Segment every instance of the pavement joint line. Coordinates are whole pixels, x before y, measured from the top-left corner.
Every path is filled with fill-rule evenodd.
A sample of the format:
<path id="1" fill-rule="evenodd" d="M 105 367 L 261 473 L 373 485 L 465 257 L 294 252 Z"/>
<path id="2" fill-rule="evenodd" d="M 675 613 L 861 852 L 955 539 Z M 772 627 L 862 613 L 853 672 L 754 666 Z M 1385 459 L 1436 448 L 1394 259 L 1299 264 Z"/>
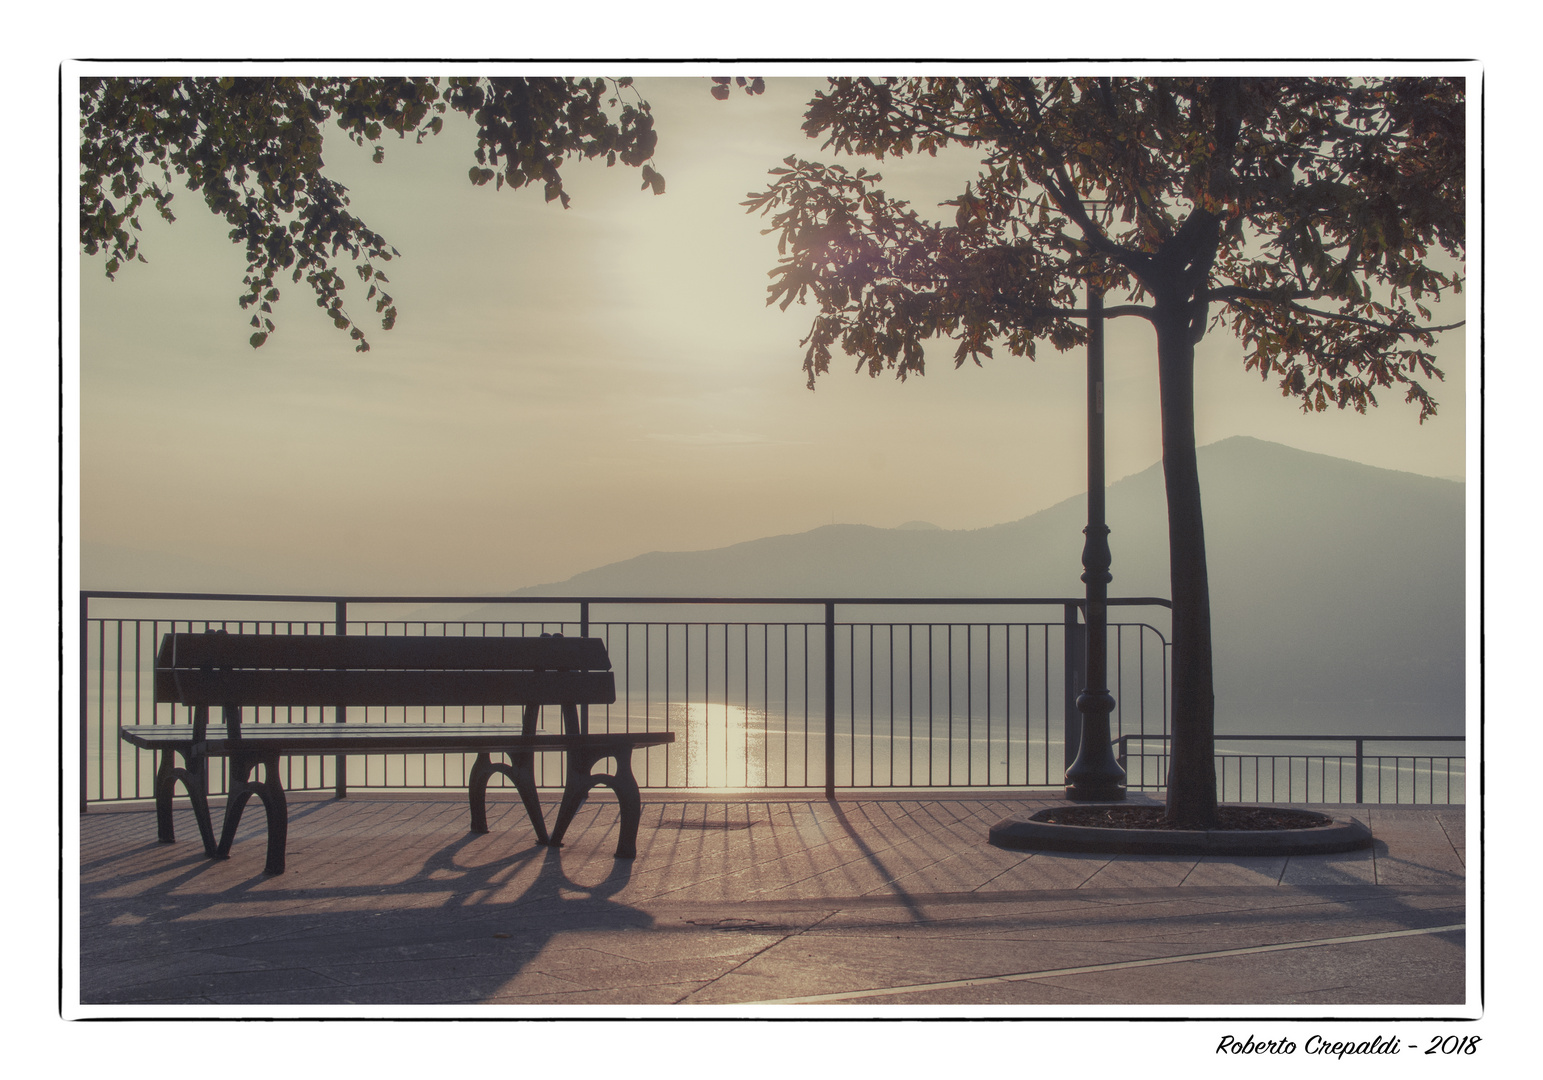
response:
<path id="1" fill-rule="evenodd" d="M 688 1003 L 688 999 L 727 977 L 771 950 L 796 939 L 813 930 L 822 923 L 834 917 L 838 912 L 833 910 L 828 912 L 806 927 L 797 928 L 794 932 L 780 936 L 774 941 L 733 966 L 694 988 L 674 1003 L 679 1005 Z"/>
<path id="2" fill-rule="evenodd" d="M 813 1004 L 1009 983 L 1081 974 L 1130 969 L 1236 956 L 1261 954 L 1314 947 L 1365 942 L 1466 930 L 1466 923 L 1445 926 L 1347 936 L 1172 956 L 976 978 L 758 1001 L 749 1003 L 758 1005 Z"/>

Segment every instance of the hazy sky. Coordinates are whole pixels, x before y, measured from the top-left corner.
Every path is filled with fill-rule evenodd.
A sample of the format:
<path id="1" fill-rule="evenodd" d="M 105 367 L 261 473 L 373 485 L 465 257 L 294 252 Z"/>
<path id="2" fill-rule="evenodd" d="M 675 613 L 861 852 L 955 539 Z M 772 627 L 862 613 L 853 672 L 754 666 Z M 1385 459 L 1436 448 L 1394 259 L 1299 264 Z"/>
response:
<path id="1" fill-rule="evenodd" d="M 669 184 L 662 198 L 640 191 L 637 171 L 581 162 L 564 170 L 572 208 L 544 204 L 538 192 L 471 187 L 470 123 L 459 117 L 423 146 L 388 141 L 382 166 L 339 136 L 326 144 L 327 171 L 348 187 L 354 209 L 403 253 L 388 269 L 401 314 L 396 330 L 372 332 L 373 351 L 359 356 L 300 288 L 290 285 L 277 309 L 278 331 L 260 351 L 247 346 L 248 316 L 237 305 L 245 259 L 195 193 L 179 192 L 171 227 L 143 216 L 145 264 L 106 281 L 99 258 L 80 257 L 80 525 L 83 586 L 408 593 L 504 592 L 649 551 L 699 549 L 839 522 L 891 527 L 916 519 L 958 530 L 1014 520 L 1084 490 L 1083 355 L 1044 348 L 1035 363 L 1001 354 L 984 368 L 953 369 L 949 343 L 931 349 L 925 379 L 868 378 L 839 357 L 813 393 L 805 388 L 800 345 L 813 310 L 764 306 L 776 244 L 738 204 L 786 154 L 831 160 L 798 126 L 816 80 L 770 77 L 765 96 L 712 100 L 707 79 L 664 72 L 638 76 L 661 133 L 655 163 Z M 1245 434 L 1372 464 L 1437 476 L 1464 476 L 1469 429 L 1465 333 L 1448 332 L 1437 346 L 1448 381 L 1433 388 L 1442 412 L 1422 426 L 1396 392 L 1368 417 L 1335 411 L 1309 416 L 1242 367 L 1240 344 L 1215 332 L 1199 348 L 1199 442 Z M 1143 320 L 1113 321 L 1108 338 L 1109 480 L 1141 470 L 1160 458 L 1153 336 Z M 974 159 L 885 161 L 886 186 L 928 213 L 974 175 Z M 1464 317 L 1461 301 L 1438 311 L 1442 323 Z"/>

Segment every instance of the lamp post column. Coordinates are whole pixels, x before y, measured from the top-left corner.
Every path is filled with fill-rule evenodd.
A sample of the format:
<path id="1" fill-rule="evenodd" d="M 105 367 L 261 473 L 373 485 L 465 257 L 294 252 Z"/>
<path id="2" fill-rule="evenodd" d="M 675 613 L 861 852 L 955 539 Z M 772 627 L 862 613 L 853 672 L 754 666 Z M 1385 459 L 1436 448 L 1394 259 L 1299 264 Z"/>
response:
<path id="1" fill-rule="evenodd" d="M 1088 285 L 1089 339 L 1087 364 L 1088 474 L 1088 517 L 1083 554 L 1086 611 L 1085 686 L 1075 702 L 1083 718 L 1078 756 L 1066 772 L 1065 798 L 1077 801 L 1123 801 L 1126 775 L 1113 754 L 1110 735 L 1110 718 L 1115 702 L 1107 687 L 1107 584 L 1113 579 L 1109 571 L 1112 560 L 1108 543 L 1109 529 L 1105 520 L 1104 415 L 1104 324 L 1102 292 L 1092 284 Z"/>

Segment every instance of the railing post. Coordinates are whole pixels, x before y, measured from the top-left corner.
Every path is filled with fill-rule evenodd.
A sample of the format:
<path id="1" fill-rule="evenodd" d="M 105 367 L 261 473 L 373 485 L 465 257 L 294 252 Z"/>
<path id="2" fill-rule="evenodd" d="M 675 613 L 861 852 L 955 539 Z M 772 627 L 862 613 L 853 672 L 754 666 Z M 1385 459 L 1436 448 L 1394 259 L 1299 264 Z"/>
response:
<path id="1" fill-rule="evenodd" d="M 825 730 L 824 734 L 825 756 L 825 797 L 831 801 L 835 800 L 835 603 L 828 600 L 825 604 Z"/>
<path id="2" fill-rule="evenodd" d="M 589 610 L 590 606 L 588 601 L 581 601 L 579 606 L 580 610 L 580 636 L 587 638 L 589 634 Z M 589 704 L 579 705 L 580 719 L 580 731 L 587 735 L 589 731 Z"/>
<path id="3" fill-rule="evenodd" d="M 79 597 L 79 714 L 80 725 L 79 760 L 79 807 L 82 814 L 87 813 L 87 782 L 89 771 L 87 746 L 89 722 L 87 699 L 89 680 L 87 662 L 88 634 L 87 626 L 88 608 L 88 595 L 82 591 Z"/>
<path id="4" fill-rule="evenodd" d="M 1063 737 L 1063 772 L 1071 767 L 1076 758 L 1080 745 L 1082 718 L 1076 704 L 1077 697 L 1084 684 L 1082 672 L 1083 668 L 1084 636 L 1078 620 L 1078 604 L 1069 600 L 1064 606 L 1064 678 L 1065 683 Z"/>
<path id="5" fill-rule="evenodd" d="M 347 797 L 346 768 L 346 755 L 337 753 L 334 757 L 335 771 L 335 798 L 342 799 Z M 338 599 L 335 603 L 335 626 L 334 631 L 337 636 L 346 636 L 347 614 L 347 602 Z M 346 723 L 346 705 L 340 704 L 334 707 L 334 721 L 339 724 Z"/>
<path id="6" fill-rule="evenodd" d="M 1358 804 L 1363 802 L 1363 754 L 1364 740 L 1358 737 L 1355 741 L 1355 802 Z"/>

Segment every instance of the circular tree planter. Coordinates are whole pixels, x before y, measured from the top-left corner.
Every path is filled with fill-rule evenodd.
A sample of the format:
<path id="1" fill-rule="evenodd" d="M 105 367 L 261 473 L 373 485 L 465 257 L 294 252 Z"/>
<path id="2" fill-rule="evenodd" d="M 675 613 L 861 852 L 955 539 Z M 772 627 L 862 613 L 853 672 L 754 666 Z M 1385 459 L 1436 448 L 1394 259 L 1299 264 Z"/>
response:
<path id="1" fill-rule="evenodd" d="M 1006 818 L 990 830 L 989 841 L 996 846 L 1009 849 L 1092 853 L 1127 854 L 1259 856 L 1338 853 L 1370 847 L 1373 837 L 1368 827 L 1355 819 L 1293 809 L 1222 807 L 1223 827 L 1206 830 L 1188 830 L 1169 827 L 1162 822 L 1163 807 L 1116 804 L 1107 806 L 1079 805 L 1049 808 L 1027 817 Z"/>

